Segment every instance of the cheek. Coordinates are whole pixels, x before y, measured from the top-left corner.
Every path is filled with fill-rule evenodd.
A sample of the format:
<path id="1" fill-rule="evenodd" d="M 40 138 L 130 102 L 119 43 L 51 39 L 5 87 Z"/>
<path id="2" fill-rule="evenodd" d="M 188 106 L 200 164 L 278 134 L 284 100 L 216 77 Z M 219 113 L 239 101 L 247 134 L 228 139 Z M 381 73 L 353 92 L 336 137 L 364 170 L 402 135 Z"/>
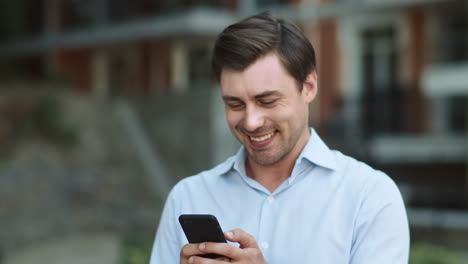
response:
<path id="1" fill-rule="evenodd" d="M 284 129 L 289 130 L 287 129 L 292 129 L 302 123 L 305 118 L 304 113 L 305 109 L 297 102 L 295 106 L 290 105 L 278 108 L 269 112 L 269 116 L 271 121 Z"/>
<path id="2" fill-rule="evenodd" d="M 290 107 L 277 107 L 279 108 L 272 109 L 268 112 L 268 116 L 273 122 L 282 123 L 288 122 L 292 119 L 296 118 L 297 112 L 293 109 Z"/>
<path id="3" fill-rule="evenodd" d="M 227 110 L 226 111 L 226 119 L 229 126 L 229 127 L 233 128 L 239 123 L 242 118 L 241 113 L 233 111 Z"/>

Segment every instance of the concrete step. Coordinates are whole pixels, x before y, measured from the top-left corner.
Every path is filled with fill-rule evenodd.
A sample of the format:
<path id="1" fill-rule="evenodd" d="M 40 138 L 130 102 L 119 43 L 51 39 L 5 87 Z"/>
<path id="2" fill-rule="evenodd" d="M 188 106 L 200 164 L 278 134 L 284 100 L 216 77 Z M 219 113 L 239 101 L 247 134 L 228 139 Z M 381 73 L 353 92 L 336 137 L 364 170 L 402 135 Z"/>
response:
<path id="1" fill-rule="evenodd" d="M 33 247 L 8 254 L 3 262 L 5 264 L 61 264 L 65 263 L 70 264 L 113 264 L 120 263 L 121 251 L 120 244 L 120 240 L 117 235 L 107 234 L 100 234 L 98 235 L 81 235 L 59 239 L 50 240 L 36 245 Z"/>

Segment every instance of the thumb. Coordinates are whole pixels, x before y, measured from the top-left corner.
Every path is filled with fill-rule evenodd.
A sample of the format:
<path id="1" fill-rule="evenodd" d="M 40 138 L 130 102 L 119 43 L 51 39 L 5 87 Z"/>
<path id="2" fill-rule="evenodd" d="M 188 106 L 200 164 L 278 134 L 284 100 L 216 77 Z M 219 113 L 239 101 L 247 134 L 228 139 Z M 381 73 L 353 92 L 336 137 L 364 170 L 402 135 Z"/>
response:
<path id="1" fill-rule="evenodd" d="M 259 248 L 257 243 L 254 237 L 241 229 L 233 229 L 235 230 L 228 231 L 224 233 L 226 239 L 232 242 L 236 242 L 240 244 L 240 248 Z"/>

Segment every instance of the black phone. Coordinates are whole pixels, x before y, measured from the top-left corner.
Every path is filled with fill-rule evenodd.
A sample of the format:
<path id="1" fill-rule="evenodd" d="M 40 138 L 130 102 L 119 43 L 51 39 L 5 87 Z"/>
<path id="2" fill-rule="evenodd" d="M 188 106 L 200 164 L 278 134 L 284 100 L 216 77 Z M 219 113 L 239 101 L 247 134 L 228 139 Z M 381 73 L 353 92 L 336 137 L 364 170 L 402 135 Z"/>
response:
<path id="1" fill-rule="evenodd" d="M 216 217 L 212 215 L 206 214 L 185 214 L 179 216 L 179 222 L 190 244 L 191 243 L 214 242 L 227 243 L 222 230 Z M 213 258 L 224 257 L 217 254 L 210 254 L 201 255 L 202 257 L 215 259 Z"/>

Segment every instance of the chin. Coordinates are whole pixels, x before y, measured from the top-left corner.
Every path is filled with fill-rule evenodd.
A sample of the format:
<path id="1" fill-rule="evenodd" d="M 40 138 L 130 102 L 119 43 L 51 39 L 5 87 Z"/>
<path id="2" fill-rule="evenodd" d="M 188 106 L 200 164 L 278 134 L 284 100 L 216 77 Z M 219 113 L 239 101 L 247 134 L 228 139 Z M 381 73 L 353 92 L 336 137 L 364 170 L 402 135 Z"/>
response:
<path id="1" fill-rule="evenodd" d="M 278 155 L 274 155 L 276 154 L 270 155 L 266 154 L 254 155 L 256 154 L 249 153 L 249 155 L 252 161 L 259 165 L 264 166 L 268 166 L 276 164 L 276 163 L 282 159 L 283 158 Z"/>

